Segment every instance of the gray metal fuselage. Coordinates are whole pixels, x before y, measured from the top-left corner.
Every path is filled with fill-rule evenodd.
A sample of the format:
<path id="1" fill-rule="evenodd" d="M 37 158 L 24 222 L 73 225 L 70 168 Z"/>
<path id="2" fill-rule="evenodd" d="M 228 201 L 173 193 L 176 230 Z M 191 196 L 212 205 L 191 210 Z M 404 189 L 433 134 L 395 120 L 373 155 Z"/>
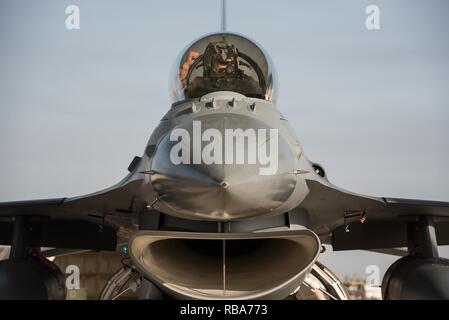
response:
<path id="1" fill-rule="evenodd" d="M 287 212 L 298 206 L 308 193 L 308 188 L 305 182 L 306 175 L 316 175 L 311 163 L 304 156 L 299 142 L 287 121 L 280 113 L 274 103 L 258 99 L 249 98 L 234 92 L 215 92 L 199 98 L 174 104 L 170 110 L 163 118 L 148 142 L 140 167 L 145 172 L 144 193 L 148 204 L 154 202 L 154 198 L 148 195 L 155 194 L 157 199 L 153 208 L 160 212 L 181 218 L 197 220 L 228 221 L 275 215 Z M 245 163 L 217 163 L 207 164 L 203 162 L 194 163 L 193 155 L 189 155 L 190 163 L 174 164 L 170 156 L 171 149 L 180 142 L 170 136 L 174 129 L 183 129 L 192 136 L 196 134 L 193 127 L 194 121 L 201 123 L 202 134 L 208 129 L 215 129 L 223 137 L 227 136 L 225 130 L 264 130 L 277 129 L 278 135 L 277 169 L 273 174 L 263 175 L 259 173 L 264 166 L 259 163 L 248 163 L 248 159 L 255 150 L 248 150 L 250 144 L 246 139 L 244 145 Z M 221 141 L 220 147 L 225 154 L 227 141 Z M 212 140 L 200 142 L 202 151 Z M 258 146 L 268 143 L 269 137 L 263 141 L 257 141 Z M 194 149 L 194 136 L 187 148 Z"/>
<path id="2" fill-rule="evenodd" d="M 176 103 L 162 119 L 150 138 L 143 157 L 133 175 L 144 175 L 141 198 L 148 204 L 148 211 L 140 215 L 150 223 L 140 223 L 139 230 L 129 240 L 130 256 L 138 271 L 169 296 L 182 299 L 283 299 L 296 289 L 310 271 L 320 252 L 321 243 L 315 232 L 306 229 L 309 225 L 296 210 L 310 192 L 305 180 L 317 176 L 312 164 L 305 157 L 293 131 L 274 103 L 259 99 L 249 98 L 237 93 L 222 91 L 208 94 L 200 98 Z M 263 158 L 268 155 L 271 162 Z M 237 132 L 243 135 L 231 135 Z"/>

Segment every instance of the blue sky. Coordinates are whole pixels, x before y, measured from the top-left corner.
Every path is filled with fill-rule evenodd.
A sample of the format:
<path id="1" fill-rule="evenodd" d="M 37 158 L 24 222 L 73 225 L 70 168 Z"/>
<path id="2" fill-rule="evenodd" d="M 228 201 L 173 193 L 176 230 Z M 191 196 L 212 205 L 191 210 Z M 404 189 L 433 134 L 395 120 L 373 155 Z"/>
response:
<path id="1" fill-rule="evenodd" d="M 449 2 L 442 0 L 421 1 L 407 0 L 280 1 L 228 0 L 228 30 L 241 33 L 255 40 L 269 52 L 276 66 L 279 80 L 279 107 L 297 133 L 307 156 L 323 165 L 331 181 L 346 189 L 370 195 L 449 201 L 449 141 L 449 36 Z M 170 105 L 168 87 L 171 65 L 184 46 L 204 34 L 216 31 L 220 28 L 219 1 L 202 0 L 182 1 L 48 1 L 3 0 L 0 7 L 0 201 L 71 196 L 88 193 L 112 185 L 124 176 L 128 165 L 134 155 L 141 155 L 150 134 Z M 360 252 L 326 254 L 322 259 L 341 273 L 362 273 L 367 264 L 379 264 L 383 269 L 396 258 Z M 81 12 L 81 30 L 71 31 L 65 28 L 65 7 L 71 4 L 79 5 Z M 365 27 L 365 6 L 376 3 L 380 9 L 380 30 L 368 31 Z M 355 263 L 348 267 L 348 254 Z"/>

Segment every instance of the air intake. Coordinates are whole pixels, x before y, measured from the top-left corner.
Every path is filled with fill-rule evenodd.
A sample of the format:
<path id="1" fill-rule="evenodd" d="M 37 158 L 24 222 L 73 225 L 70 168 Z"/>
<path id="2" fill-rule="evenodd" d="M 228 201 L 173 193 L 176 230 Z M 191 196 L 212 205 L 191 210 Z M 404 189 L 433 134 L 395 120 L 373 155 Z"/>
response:
<path id="1" fill-rule="evenodd" d="M 309 229 L 291 231 L 248 233 L 202 233 L 151 231 L 138 232 L 130 241 L 130 256 L 141 274 L 171 296 L 180 299 L 283 299 L 295 290 L 304 279 L 318 257 L 320 245 L 319 238 Z"/>

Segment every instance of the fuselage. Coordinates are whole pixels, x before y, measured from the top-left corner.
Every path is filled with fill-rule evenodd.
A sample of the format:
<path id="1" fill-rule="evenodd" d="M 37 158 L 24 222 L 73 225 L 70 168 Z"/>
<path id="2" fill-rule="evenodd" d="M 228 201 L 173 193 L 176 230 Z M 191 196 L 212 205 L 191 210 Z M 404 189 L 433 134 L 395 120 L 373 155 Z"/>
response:
<path id="1" fill-rule="evenodd" d="M 248 98 L 238 93 L 222 91 L 208 94 L 198 99 L 193 99 L 175 104 L 163 118 L 148 142 L 144 156 L 146 178 L 145 183 L 154 190 L 157 199 L 154 204 L 155 209 L 166 214 L 188 219 L 224 221 L 237 220 L 283 213 L 297 206 L 307 195 L 308 189 L 304 179 L 305 174 L 313 171 L 311 163 L 303 156 L 302 149 L 287 121 L 280 113 L 274 103 L 256 98 Z"/>

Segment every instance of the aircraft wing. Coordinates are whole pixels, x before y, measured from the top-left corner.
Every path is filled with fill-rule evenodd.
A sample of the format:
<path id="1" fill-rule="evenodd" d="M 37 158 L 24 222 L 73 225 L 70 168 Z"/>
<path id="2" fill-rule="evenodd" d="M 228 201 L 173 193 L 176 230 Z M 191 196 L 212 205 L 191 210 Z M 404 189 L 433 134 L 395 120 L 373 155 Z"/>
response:
<path id="1" fill-rule="evenodd" d="M 326 181 L 306 180 L 310 192 L 299 208 L 306 211 L 311 224 L 311 228 L 324 238 L 326 242 L 332 244 L 334 250 L 375 249 L 407 247 L 407 226 L 411 223 L 416 222 L 419 215 L 433 215 L 438 245 L 449 245 L 449 202 L 388 198 L 371 197 L 357 194 L 339 188 Z M 326 234 L 331 236 L 326 238 Z"/>
<path id="2" fill-rule="evenodd" d="M 119 226 L 131 227 L 143 205 L 142 201 L 136 196 L 142 181 L 137 179 L 131 179 L 127 178 L 115 186 L 102 191 L 81 197 L 9 202 L 0 203 L 0 245 L 10 245 L 13 238 L 14 228 L 14 217 L 23 216 L 26 220 L 26 243 L 30 246 L 101 250 L 116 250 L 116 233 Z"/>

